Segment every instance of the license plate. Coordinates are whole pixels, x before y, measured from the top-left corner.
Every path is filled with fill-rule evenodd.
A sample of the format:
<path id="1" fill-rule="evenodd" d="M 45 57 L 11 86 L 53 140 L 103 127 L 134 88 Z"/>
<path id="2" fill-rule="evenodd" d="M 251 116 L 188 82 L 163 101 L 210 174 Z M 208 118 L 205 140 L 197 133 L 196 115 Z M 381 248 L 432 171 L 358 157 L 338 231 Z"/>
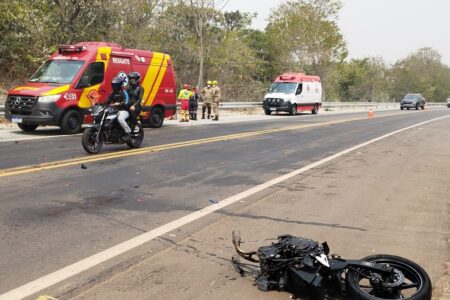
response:
<path id="1" fill-rule="evenodd" d="M 274 107 L 270 108 L 271 111 L 276 111 L 276 108 L 272 108 Z"/>
<path id="2" fill-rule="evenodd" d="M 18 116 L 12 116 L 11 119 L 12 122 L 17 123 L 22 123 L 22 117 Z"/>

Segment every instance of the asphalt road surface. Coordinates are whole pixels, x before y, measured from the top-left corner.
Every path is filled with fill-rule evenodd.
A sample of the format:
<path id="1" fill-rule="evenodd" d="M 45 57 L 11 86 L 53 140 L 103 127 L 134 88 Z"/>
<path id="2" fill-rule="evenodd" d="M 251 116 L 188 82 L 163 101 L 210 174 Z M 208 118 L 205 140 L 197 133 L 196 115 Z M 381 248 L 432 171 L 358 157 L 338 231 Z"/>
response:
<path id="1" fill-rule="evenodd" d="M 230 264 L 232 254 L 231 230 L 240 229 L 243 239 L 253 240 L 244 247 L 254 248 L 271 242 L 264 240 L 286 233 L 328 242 L 332 251 L 348 258 L 360 258 L 377 252 L 404 256 L 417 262 L 427 270 L 435 284 L 440 281 L 446 271 L 448 258 L 450 180 L 450 111 L 445 108 L 425 111 L 379 112 L 370 120 L 365 113 L 270 116 L 248 122 L 199 122 L 200 126 L 170 124 L 158 130 L 146 129 L 143 147 L 137 150 L 128 150 L 126 146 L 106 146 L 100 155 L 87 155 L 82 148 L 80 135 L 62 136 L 52 128 L 31 135 L 12 131 L 15 135 L 0 142 L 0 299 L 35 298 L 40 295 L 51 295 L 59 299 L 260 299 L 289 299 L 288 293 L 258 291 L 251 278 L 238 276 Z"/>

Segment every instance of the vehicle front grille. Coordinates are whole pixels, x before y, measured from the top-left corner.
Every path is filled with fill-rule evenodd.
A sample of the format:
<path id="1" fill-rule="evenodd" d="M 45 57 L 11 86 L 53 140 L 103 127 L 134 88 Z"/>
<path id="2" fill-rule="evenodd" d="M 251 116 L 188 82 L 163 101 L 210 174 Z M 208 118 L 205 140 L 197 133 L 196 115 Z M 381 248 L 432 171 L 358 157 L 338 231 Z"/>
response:
<path id="1" fill-rule="evenodd" d="M 35 105 L 38 99 L 38 97 L 30 96 L 14 95 L 10 95 L 7 97 L 6 108 L 7 109 L 8 109 L 10 113 L 15 114 L 31 114 L 33 106 Z"/>
<path id="2" fill-rule="evenodd" d="M 269 107 L 278 107 L 282 106 L 283 102 L 283 99 L 279 98 L 267 98 L 266 100 Z"/>

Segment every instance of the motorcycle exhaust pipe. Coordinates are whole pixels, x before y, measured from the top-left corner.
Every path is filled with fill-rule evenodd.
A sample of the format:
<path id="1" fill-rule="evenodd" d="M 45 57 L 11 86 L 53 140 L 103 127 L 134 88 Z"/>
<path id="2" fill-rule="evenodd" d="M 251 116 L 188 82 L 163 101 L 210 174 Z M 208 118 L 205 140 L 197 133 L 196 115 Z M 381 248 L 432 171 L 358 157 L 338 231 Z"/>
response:
<path id="1" fill-rule="evenodd" d="M 247 252 L 242 250 L 240 247 L 241 241 L 240 235 L 240 231 L 238 230 L 234 231 L 232 231 L 232 240 L 236 251 L 240 256 L 249 261 L 258 263 L 259 261 L 258 259 L 251 257 L 256 254 L 256 251 Z"/>

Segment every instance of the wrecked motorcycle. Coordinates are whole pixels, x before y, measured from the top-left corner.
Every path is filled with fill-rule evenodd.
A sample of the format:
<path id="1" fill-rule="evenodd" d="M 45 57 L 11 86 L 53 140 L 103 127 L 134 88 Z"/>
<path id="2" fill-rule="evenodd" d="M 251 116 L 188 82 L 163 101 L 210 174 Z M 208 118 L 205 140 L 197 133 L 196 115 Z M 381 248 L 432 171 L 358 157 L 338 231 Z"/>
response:
<path id="1" fill-rule="evenodd" d="M 241 240 L 239 231 L 232 231 L 233 243 L 237 253 L 246 260 L 257 264 L 241 263 L 238 257 L 231 258 L 237 271 L 243 276 L 248 273 L 255 276 L 256 284 L 260 290 L 267 291 L 274 290 L 290 292 L 294 298 L 313 295 L 315 299 L 329 299 L 325 297 L 336 299 L 350 299 L 367 300 L 396 299 L 431 300 L 432 288 L 431 281 L 424 269 L 410 260 L 397 256 L 381 254 L 368 256 L 360 260 L 348 260 L 336 255 L 331 255 L 330 250 L 326 242 L 320 244 L 314 240 L 288 235 L 278 236 L 275 242 L 268 246 L 260 246 L 257 251 L 247 252 L 241 249 Z"/>

